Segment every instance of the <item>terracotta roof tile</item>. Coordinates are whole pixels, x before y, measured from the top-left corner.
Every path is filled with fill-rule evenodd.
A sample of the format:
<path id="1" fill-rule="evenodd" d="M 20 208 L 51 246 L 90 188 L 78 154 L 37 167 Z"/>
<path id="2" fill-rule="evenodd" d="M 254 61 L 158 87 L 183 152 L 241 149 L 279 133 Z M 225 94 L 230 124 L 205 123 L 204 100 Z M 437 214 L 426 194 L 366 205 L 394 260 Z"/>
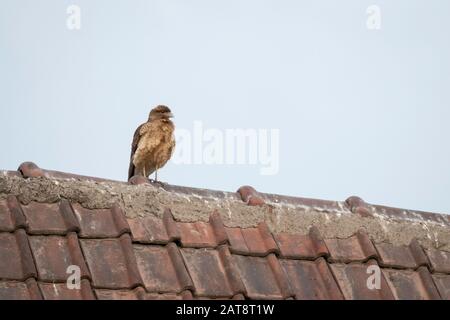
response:
<path id="1" fill-rule="evenodd" d="M 345 263 L 359 261 L 365 261 L 372 257 L 376 257 L 377 253 L 371 241 L 365 232 L 360 231 L 351 237 L 346 239 L 326 239 L 325 242 L 330 253 L 330 261 L 335 262 L 341 262 Z"/>
<path id="2" fill-rule="evenodd" d="M 113 289 L 132 288 L 142 283 L 134 255 L 130 236 L 124 233 L 120 238 L 112 239 L 80 239 L 81 246 L 89 268 L 92 278 L 94 287 L 99 288 L 108 288 Z"/>
<path id="3" fill-rule="evenodd" d="M 271 253 L 279 253 L 279 250 L 266 224 L 261 222 L 256 228 L 226 228 L 226 232 L 231 245 L 230 249 L 232 253 L 257 256 L 265 256 Z"/>
<path id="4" fill-rule="evenodd" d="M 7 205 L 7 201 L 5 200 L 0 200 L 0 231 L 4 231 L 8 232 L 14 230 L 15 228 L 13 220 L 9 209 Z"/>
<path id="5" fill-rule="evenodd" d="M 163 294 L 147 293 L 142 296 L 142 300 L 182 300 L 184 299 L 182 295 L 170 294 L 171 293 Z"/>
<path id="6" fill-rule="evenodd" d="M 192 300 L 228 300 L 226 301 L 233 300 L 245 300 L 245 296 L 242 294 L 238 294 L 231 297 L 221 298 L 201 297 L 196 297 Z"/>
<path id="7" fill-rule="evenodd" d="M 242 294 L 238 294 L 234 296 L 233 295 L 232 300 L 245 300 L 245 296 Z"/>
<path id="8" fill-rule="evenodd" d="M 242 200 L 243 201 L 248 205 L 253 206 L 257 206 L 265 204 L 265 202 L 254 188 L 250 186 L 243 186 L 239 188 L 237 192 L 240 196 Z"/>
<path id="9" fill-rule="evenodd" d="M 219 214 L 215 213 L 209 217 L 210 219 L 209 223 L 202 222 L 188 223 L 177 223 L 177 225 L 181 239 L 181 243 L 183 247 L 205 248 L 206 247 L 216 247 L 219 245 L 226 243 L 228 239 L 225 228 L 222 222 Z"/>
<path id="10" fill-rule="evenodd" d="M 164 213 L 163 219 L 158 218 L 154 216 L 140 217 L 138 218 L 128 219 L 128 221 L 131 231 L 133 241 L 136 242 L 150 244 L 166 244 L 171 241 L 175 241 L 181 239 L 175 222 L 169 210 Z"/>
<path id="11" fill-rule="evenodd" d="M 450 273 L 450 252 L 434 249 L 428 249 L 427 248 L 426 253 L 430 261 L 433 272 L 448 273 Z"/>
<path id="12" fill-rule="evenodd" d="M 235 260 L 242 280 L 245 286 L 247 298 L 255 299 L 281 299 L 293 296 L 293 294 L 288 284 L 288 280 L 277 259 L 274 254 L 271 254 L 265 258 L 261 257 L 234 255 Z M 264 282 L 260 280 L 264 278 Z"/>
<path id="13" fill-rule="evenodd" d="M 36 271 L 28 242 L 27 235 L 23 229 L 19 229 L 13 233 L 0 233 L 0 275 L 0 279 L 19 280 L 24 280 L 30 277 L 36 277 Z"/>
<path id="14" fill-rule="evenodd" d="M 380 265 L 388 267 L 399 268 L 412 268 L 414 269 L 422 265 L 427 265 L 428 263 L 427 258 L 423 250 L 420 245 L 417 241 L 412 241 L 409 246 L 395 246 L 391 244 L 387 243 L 379 243 L 375 245 L 380 257 Z"/>
<path id="15" fill-rule="evenodd" d="M 140 294 L 142 294 L 142 288 L 138 287 L 138 288 L 131 290 L 126 290 L 122 289 L 118 290 L 100 289 L 96 289 L 95 292 L 97 299 L 102 300 L 139 300 L 140 298 Z"/>
<path id="16" fill-rule="evenodd" d="M 438 274 L 433 274 L 432 277 L 437 288 L 440 294 L 441 298 L 446 300 L 450 300 L 450 275 Z"/>
<path id="17" fill-rule="evenodd" d="M 206 296 L 215 298 L 222 297 L 230 297 L 240 292 L 243 292 L 243 286 L 238 276 L 229 252 L 226 246 L 222 246 L 218 250 L 208 249 L 202 249 L 182 248 L 181 252 L 190 276 L 193 282 L 196 296 Z"/>
<path id="18" fill-rule="evenodd" d="M 337 263 L 331 264 L 331 269 L 346 300 L 391 300 L 395 298 L 394 297 L 380 269 L 380 288 L 373 287 L 369 288 L 368 283 L 369 277 L 375 274 L 367 267 L 373 265 L 377 265 L 375 261 L 371 260 L 364 264 L 358 264 L 354 263 L 350 264 L 339 264 Z"/>
<path id="19" fill-rule="evenodd" d="M 0 300 L 41 300 L 42 296 L 36 282 L 32 277 L 24 282 L 16 281 L 0 281 Z"/>
<path id="20" fill-rule="evenodd" d="M 203 248 L 208 247 L 213 248 L 218 245 L 214 235 L 214 231 L 210 224 L 203 222 L 196 222 L 194 223 L 178 223 L 177 225 L 180 232 L 181 238 L 181 243 L 183 247 Z"/>
<path id="21" fill-rule="evenodd" d="M 193 287 L 192 282 L 182 260 L 178 247 L 174 243 L 170 243 L 166 246 L 156 246 L 134 245 L 134 250 L 139 270 L 143 280 L 146 290 L 150 292 L 164 293 L 167 292 L 178 293 L 182 291 Z"/>
<path id="22" fill-rule="evenodd" d="M 78 222 L 75 218 L 70 205 L 68 201 L 63 199 L 58 203 L 51 204 L 32 202 L 30 204 L 22 206 L 22 209 L 26 218 L 29 234 L 41 234 L 50 235 L 54 234 L 58 235 L 62 235 L 72 231 L 78 232 L 80 229 Z"/>
<path id="23" fill-rule="evenodd" d="M 369 209 L 367 204 L 364 201 L 364 200 L 359 197 L 355 196 L 350 196 L 352 197 L 347 198 L 345 202 L 347 206 L 348 206 L 352 213 L 354 213 L 358 214 L 363 217 L 368 217 L 372 215 L 372 214 Z"/>
<path id="24" fill-rule="evenodd" d="M 131 231 L 125 216 L 119 206 L 115 205 L 110 209 L 86 209 L 78 204 L 74 204 L 73 209 L 81 227 L 80 236 L 82 238 L 107 238 L 118 237 L 124 233 Z"/>
<path id="25" fill-rule="evenodd" d="M 296 299 L 303 300 L 315 300 L 319 299 L 334 300 L 339 300 L 343 299 L 342 294 L 324 258 L 320 258 L 314 261 L 289 260 L 283 259 L 280 262 L 287 275 Z"/>
<path id="26" fill-rule="evenodd" d="M 19 166 L 18 170 L 24 178 L 35 177 L 43 177 L 44 175 L 44 170 L 38 167 L 35 163 L 31 162 L 24 162 Z"/>
<path id="27" fill-rule="evenodd" d="M 38 284 L 43 296 L 45 300 L 91 300 L 95 299 L 89 280 L 83 279 L 80 284 L 80 289 L 69 289 L 66 283 L 43 283 L 41 282 Z"/>
<path id="28" fill-rule="evenodd" d="M 80 249 L 76 233 L 71 232 L 66 237 L 53 235 L 45 236 L 30 236 L 29 241 L 37 268 L 39 280 L 53 282 L 65 282 L 68 277 L 67 268 L 72 265 L 80 267 L 81 277 L 90 277 L 89 273 Z"/>
<path id="29" fill-rule="evenodd" d="M 440 296 L 428 270 L 426 267 L 420 267 L 418 271 L 405 270 L 383 269 L 383 272 L 388 283 L 395 298 L 401 300 L 419 300 L 440 299 Z"/>
<path id="30" fill-rule="evenodd" d="M 184 293 L 178 294 L 167 293 L 163 294 L 153 293 L 147 293 L 142 287 L 138 287 L 132 290 L 118 290 L 100 289 L 96 289 L 95 292 L 96 295 L 99 300 L 178 300 L 189 299 L 190 296 Z"/>
<path id="31" fill-rule="evenodd" d="M 321 236 L 317 228 L 312 227 L 308 235 L 300 235 L 284 233 L 274 235 L 275 240 L 277 244 L 280 249 L 280 256 L 284 258 L 297 259 L 315 259 L 320 256 L 328 256 L 329 253 L 324 241 Z"/>
<path id="32" fill-rule="evenodd" d="M 3 231 L 11 232 L 20 227 L 25 228 L 26 224 L 25 217 L 21 209 L 21 207 L 16 197 L 9 194 L 5 200 L 0 200 L 0 232 Z"/>

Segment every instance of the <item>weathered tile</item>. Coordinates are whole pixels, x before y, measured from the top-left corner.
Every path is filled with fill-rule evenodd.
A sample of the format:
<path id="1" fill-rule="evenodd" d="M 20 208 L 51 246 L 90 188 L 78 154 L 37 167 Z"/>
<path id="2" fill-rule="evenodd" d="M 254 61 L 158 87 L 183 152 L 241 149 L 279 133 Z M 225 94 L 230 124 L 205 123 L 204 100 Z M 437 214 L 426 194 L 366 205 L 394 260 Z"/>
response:
<path id="1" fill-rule="evenodd" d="M 225 243 L 229 240 L 228 239 L 226 232 L 219 214 L 216 212 L 211 215 L 208 223 L 202 222 L 184 223 L 180 222 L 176 224 L 179 231 L 180 236 L 180 240 L 183 247 L 202 248 L 213 248 Z"/>
<path id="2" fill-rule="evenodd" d="M 217 246 L 217 243 L 215 238 L 213 229 L 210 224 L 203 222 L 197 222 L 193 223 L 178 223 L 177 225 L 180 232 L 182 247 L 204 248 L 211 247 L 213 248 Z"/>
<path id="3" fill-rule="evenodd" d="M 182 295 L 172 294 L 168 293 L 162 294 L 150 293 L 146 293 L 142 295 L 141 299 L 144 300 L 183 300 L 183 299 Z"/>
<path id="4" fill-rule="evenodd" d="M 377 253 L 371 241 L 365 232 L 360 231 L 351 237 L 344 239 L 325 239 L 326 245 L 330 253 L 330 261 L 335 262 L 342 262 L 344 263 L 360 261 L 365 261 L 373 257 L 377 257 Z"/>
<path id="5" fill-rule="evenodd" d="M 280 256 L 284 258 L 295 259 L 314 259 L 320 256 L 329 256 L 328 250 L 317 228 L 312 227 L 308 235 L 293 234 L 287 233 L 281 233 L 274 236 L 275 241 L 280 249 Z"/>
<path id="6" fill-rule="evenodd" d="M 332 274 L 324 258 L 320 258 L 314 261 L 290 260 L 284 259 L 279 261 L 286 273 L 295 295 L 295 298 L 301 300 L 339 300 L 343 299 L 342 293 L 334 279 Z"/>
<path id="7" fill-rule="evenodd" d="M 127 289 L 142 284 L 138 269 L 134 255 L 130 237 L 127 233 L 118 238 L 114 239 L 80 239 L 82 249 L 93 280 L 94 288 Z"/>
<path id="8" fill-rule="evenodd" d="M 24 280 L 29 277 L 36 276 L 36 271 L 25 231 L 23 229 L 19 229 L 12 233 L 0 233 L 0 279 L 19 280 Z"/>
<path id="9" fill-rule="evenodd" d="M 193 282 L 196 296 L 221 297 L 230 297 L 243 289 L 242 284 L 237 277 L 235 270 L 230 259 L 230 254 L 226 252 L 226 247 L 222 247 L 218 250 L 206 249 L 200 249 L 182 248 L 181 252 L 190 276 Z"/>
<path id="10" fill-rule="evenodd" d="M 276 275 L 274 271 L 273 264 L 269 261 L 269 257 L 257 257 L 249 256 L 233 255 L 234 258 L 239 271 L 240 276 L 245 286 L 247 298 L 256 299 L 281 299 L 286 298 L 286 294 L 281 287 L 279 281 L 279 276 Z"/>
<path id="11" fill-rule="evenodd" d="M 130 233 L 130 229 L 127 221 L 121 209 L 116 205 L 109 209 L 87 209 L 78 204 L 73 204 L 72 206 L 81 228 L 80 237 L 85 238 L 111 238 L 118 237 L 126 232 Z"/>
<path id="12" fill-rule="evenodd" d="M 369 261 L 368 263 L 362 264 L 358 263 L 348 264 L 340 264 L 334 263 L 330 265 L 331 269 L 346 300 L 392 300 L 394 297 L 387 283 L 381 270 L 374 261 Z M 376 281 L 378 276 L 379 282 Z"/>
<path id="13" fill-rule="evenodd" d="M 388 267 L 401 268 L 416 268 L 422 265 L 427 265 L 427 259 L 422 249 L 417 241 L 412 241 L 409 246 L 396 246 L 392 244 L 388 243 L 381 243 L 375 244 L 377 250 L 380 256 L 380 265 Z"/>
<path id="14" fill-rule="evenodd" d="M 0 200 L 0 231 L 4 231 L 9 232 L 14 230 L 15 228 L 14 222 L 12 220 L 11 214 L 9 209 L 7 205 L 7 201 L 5 200 Z"/>
<path id="15" fill-rule="evenodd" d="M 26 221 L 20 204 L 15 196 L 8 195 L 6 199 L 0 201 L 0 232 L 4 231 L 9 232 L 13 231 L 18 228 L 26 228 Z"/>
<path id="16" fill-rule="evenodd" d="M 45 300 L 94 300 L 95 297 L 91 288 L 89 281 L 83 278 L 80 283 L 80 289 L 69 289 L 66 283 L 44 283 L 40 282 L 39 287 L 42 293 Z"/>
<path id="17" fill-rule="evenodd" d="M 118 290 L 100 289 L 96 289 L 95 292 L 96 295 L 98 300 L 139 300 L 138 293 L 136 289 L 132 290 L 123 290 L 125 289 Z"/>
<path id="18" fill-rule="evenodd" d="M 441 299 L 427 268 L 422 267 L 417 271 L 407 270 L 383 269 L 383 272 L 388 283 L 395 298 L 399 300 L 432 300 Z"/>
<path id="19" fill-rule="evenodd" d="M 431 264 L 431 266 L 434 272 L 445 273 L 450 273 L 450 252 L 445 251 L 436 249 L 427 249 L 426 252 L 427 255 Z"/>
<path id="20" fill-rule="evenodd" d="M 265 256 L 271 253 L 278 253 L 279 250 L 266 224 L 261 222 L 256 228 L 226 228 L 226 232 L 231 245 L 230 249 L 232 253 L 257 256 Z"/>
<path id="21" fill-rule="evenodd" d="M 127 220 L 130 226 L 133 242 L 137 243 L 154 244 L 166 244 L 169 242 L 176 241 L 180 239 L 179 231 L 171 213 L 167 208 L 164 213 L 162 219 L 154 216 L 148 216 L 135 218 Z"/>
<path id="22" fill-rule="evenodd" d="M 171 240 L 168 235 L 164 225 L 163 220 L 153 216 L 147 216 L 143 217 L 128 219 L 128 223 L 130 227 L 131 231 L 132 237 L 133 242 L 149 244 L 166 244 Z"/>
<path id="23" fill-rule="evenodd" d="M 65 237 L 52 235 L 50 236 L 30 236 L 29 241 L 37 268 L 39 280 L 53 282 L 65 282 L 70 275 L 68 272 L 68 266 L 75 266 L 80 267 L 81 277 L 89 277 L 89 273 L 81 251 L 76 233 L 72 232 Z"/>
<path id="24" fill-rule="evenodd" d="M 79 232 L 79 225 L 75 218 L 70 205 L 67 200 L 62 200 L 61 202 L 49 204 L 45 203 L 31 202 L 30 204 L 22 206 L 23 211 L 26 218 L 29 233 L 32 234 L 57 235 L 62 235 L 72 231 Z"/>
<path id="25" fill-rule="evenodd" d="M 177 293 L 189 288 L 192 288 L 192 282 L 186 269 L 176 244 L 171 243 L 164 247 L 160 246 L 138 245 L 134 245 L 134 251 L 138 267 L 147 291 L 160 293 L 169 292 Z"/>
<path id="26" fill-rule="evenodd" d="M 450 300 L 450 275 L 442 274 L 433 274 L 432 277 L 437 288 L 440 294 L 441 298 L 446 300 Z"/>
<path id="27" fill-rule="evenodd" d="M 41 294 L 35 280 L 32 277 L 25 282 L 15 281 L 0 281 L 0 300 L 41 300 L 42 298 Z"/>

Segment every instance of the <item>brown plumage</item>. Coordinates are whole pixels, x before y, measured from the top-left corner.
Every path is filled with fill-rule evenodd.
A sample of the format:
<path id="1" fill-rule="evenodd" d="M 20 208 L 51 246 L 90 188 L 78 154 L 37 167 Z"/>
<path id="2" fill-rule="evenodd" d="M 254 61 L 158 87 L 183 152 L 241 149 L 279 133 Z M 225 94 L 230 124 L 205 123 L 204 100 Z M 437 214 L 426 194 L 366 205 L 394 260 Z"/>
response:
<path id="1" fill-rule="evenodd" d="M 160 105 L 151 110 L 147 122 L 140 125 L 135 131 L 131 148 L 130 167 L 129 165 L 128 179 L 136 175 L 140 175 L 148 178 L 155 171 L 155 181 L 157 181 L 157 170 L 163 167 L 171 157 L 175 147 L 174 130 L 174 123 L 169 119 L 173 117 L 171 110 L 166 106 Z"/>

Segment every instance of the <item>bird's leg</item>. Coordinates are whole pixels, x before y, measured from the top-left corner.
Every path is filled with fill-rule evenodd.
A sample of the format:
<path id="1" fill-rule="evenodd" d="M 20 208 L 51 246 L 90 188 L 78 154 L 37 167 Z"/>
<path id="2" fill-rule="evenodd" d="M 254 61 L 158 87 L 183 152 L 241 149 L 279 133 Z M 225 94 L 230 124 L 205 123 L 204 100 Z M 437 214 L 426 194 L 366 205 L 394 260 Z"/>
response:
<path id="1" fill-rule="evenodd" d="M 158 170 L 158 167 L 156 167 L 155 174 L 155 182 L 158 182 L 157 174 Z"/>
<path id="2" fill-rule="evenodd" d="M 145 164 L 143 167 L 143 173 L 145 178 L 147 178 Z"/>

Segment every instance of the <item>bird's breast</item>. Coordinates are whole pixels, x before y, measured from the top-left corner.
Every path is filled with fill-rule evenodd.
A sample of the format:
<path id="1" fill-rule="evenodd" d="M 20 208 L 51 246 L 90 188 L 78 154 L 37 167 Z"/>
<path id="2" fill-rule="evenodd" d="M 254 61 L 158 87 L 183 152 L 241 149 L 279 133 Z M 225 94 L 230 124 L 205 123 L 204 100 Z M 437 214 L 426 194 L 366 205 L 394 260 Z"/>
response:
<path id="1" fill-rule="evenodd" d="M 140 139 L 138 147 L 134 155 L 133 160 L 134 163 L 137 167 L 141 164 L 152 167 L 161 167 L 169 160 L 173 150 L 174 142 L 173 132 L 167 132 L 161 131 L 159 135 L 155 135 L 145 134 Z"/>

